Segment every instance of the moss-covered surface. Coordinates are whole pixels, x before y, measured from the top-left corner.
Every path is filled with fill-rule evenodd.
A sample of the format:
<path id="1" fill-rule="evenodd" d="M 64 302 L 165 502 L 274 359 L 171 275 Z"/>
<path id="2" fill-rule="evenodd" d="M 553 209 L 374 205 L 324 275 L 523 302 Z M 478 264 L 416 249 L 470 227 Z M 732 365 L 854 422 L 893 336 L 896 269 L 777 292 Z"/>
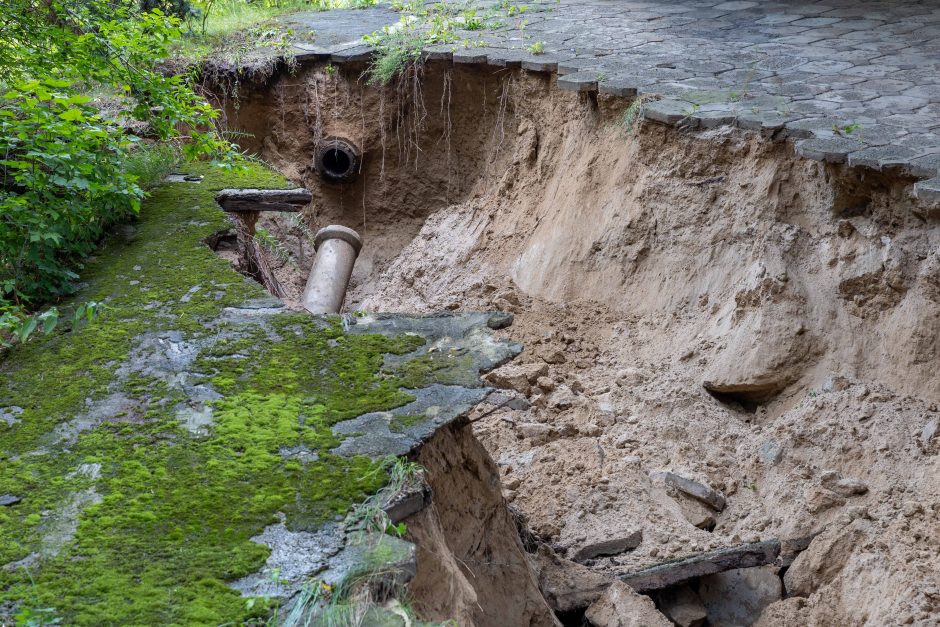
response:
<path id="1" fill-rule="evenodd" d="M 16 418 L 0 421 L 0 493 L 21 497 L 20 503 L 0 507 L 0 618 L 24 611 L 78 625 L 215 625 L 264 621 L 271 607 L 264 599 L 248 603 L 228 583 L 262 568 L 270 549 L 250 540 L 284 512 L 290 530 L 310 530 L 345 513 L 387 481 L 377 462 L 366 457 L 342 457 L 329 452 L 341 442 L 330 426 L 363 413 L 392 409 L 411 401 L 398 374 L 383 369 L 385 355 L 414 352 L 425 340 L 414 335 L 345 334 L 339 319 L 321 319 L 276 308 L 260 286 L 239 276 L 202 241 L 229 224 L 213 200 L 213 192 L 224 187 L 284 188 L 284 180 L 258 165 L 238 174 L 200 167 L 204 182 L 163 185 L 145 204 L 139 221 L 107 245 L 83 277 L 88 283 L 77 298 L 107 303 L 103 320 L 32 342 L 8 354 L 0 365 L 0 411 Z M 419 366 L 408 369 L 408 384 L 434 379 Z M 308 451 L 303 457 L 284 454 L 286 449 Z"/>

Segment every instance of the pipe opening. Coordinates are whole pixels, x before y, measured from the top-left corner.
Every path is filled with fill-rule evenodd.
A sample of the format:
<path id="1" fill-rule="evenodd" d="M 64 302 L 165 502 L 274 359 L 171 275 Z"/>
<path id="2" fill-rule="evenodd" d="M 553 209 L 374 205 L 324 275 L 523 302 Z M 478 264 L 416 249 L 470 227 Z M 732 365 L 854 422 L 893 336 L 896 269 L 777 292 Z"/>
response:
<path id="1" fill-rule="evenodd" d="M 347 182 L 353 180 L 358 172 L 360 154 L 358 149 L 348 141 L 334 138 L 327 140 L 317 153 L 315 163 L 315 167 L 323 179 L 334 182 Z"/>

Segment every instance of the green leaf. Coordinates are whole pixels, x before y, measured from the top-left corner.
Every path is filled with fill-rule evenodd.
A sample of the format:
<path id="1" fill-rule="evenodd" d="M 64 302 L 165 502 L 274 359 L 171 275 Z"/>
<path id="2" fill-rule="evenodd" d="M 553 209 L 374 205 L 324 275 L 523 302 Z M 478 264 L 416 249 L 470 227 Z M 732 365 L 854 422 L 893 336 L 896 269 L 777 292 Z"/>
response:
<path id="1" fill-rule="evenodd" d="M 26 342 L 28 338 L 36 328 L 39 320 L 35 316 L 29 318 L 19 327 L 15 331 L 15 336 L 21 344 Z"/>
<path id="2" fill-rule="evenodd" d="M 53 307 L 41 315 L 43 326 L 43 332 L 47 335 L 53 331 L 57 325 L 59 316 L 59 313 L 57 309 Z"/>
<path id="3" fill-rule="evenodd" d="M 59 115 L 60 118 L 67 121 L 76 121 L 80 120 L 84 118 L 84 114 L 81 110 L 76 108 L 72 108 L 65 111 Z"/>

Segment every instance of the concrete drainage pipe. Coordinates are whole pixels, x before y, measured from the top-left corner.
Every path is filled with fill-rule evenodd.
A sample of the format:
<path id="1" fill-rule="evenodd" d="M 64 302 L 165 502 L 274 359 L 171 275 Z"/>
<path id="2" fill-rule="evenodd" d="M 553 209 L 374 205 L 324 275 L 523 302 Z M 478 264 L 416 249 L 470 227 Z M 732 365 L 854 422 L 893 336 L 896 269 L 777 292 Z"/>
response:
<path id="1" fill-rule="evenodd" d="M 348 140 L 336 137 L 331 137 L 322 140 L 315 156 L 315 168 L 322 178 L 332 182 L 349 182 L 355 179 L 359 172 L 361 157 L 361 152 L 357 146 Z"/>
<path id="2" fill-rule="evenodd" d="M 303 308 L 314 314 L 322 314 L 339 313 L 343 303 L 351 274 L 357 257 L 362 247 L 362 240 L 354 230 L 338 225 L 330 225 L 318 231 L 314 239 L 316 256 L 307 281 L 303 296 Z"/>

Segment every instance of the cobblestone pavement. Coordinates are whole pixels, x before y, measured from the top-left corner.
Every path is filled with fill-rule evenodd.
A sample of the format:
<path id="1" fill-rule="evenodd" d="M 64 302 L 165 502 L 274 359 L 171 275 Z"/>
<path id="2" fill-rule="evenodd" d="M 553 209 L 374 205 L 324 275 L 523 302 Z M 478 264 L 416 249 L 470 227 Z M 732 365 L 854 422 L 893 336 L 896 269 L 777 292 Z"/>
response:
<path id="1" fill-rule="evenodd" d="M 704 128 L 728 124 L 795 139 L 797 153 L 812 159 L 879 169 L 894 166 L 922 179 L 914 191 L 928 202 L 940 202 L 940 0 L 908 1 L 821 0 L 814 2 L 788 2 L 689 0 L 562 0 L 529 5 L 521 15 L 515 14 L 500 28 L 462 33 L 473 45 L 438 45 L 427 50 L 430 55 L 460 63 L 479 63 L 559 74 L 559 89 L 656 98 L 643 104 L 643 116 L 658 122 Z M 287 20 L 301 36 L 296 51 L 300 58 L 330 58 L 336 62 L 366 59 L 370 53 L 361 36 L 398 21 L 398 14 L 381 7 L 363 10 L 297 14 Z M 530 51 L 536 42 L 545 50 L 539 55 Z M 477 7 L 493 6 L 493 2 L 480 2 Z"/>

